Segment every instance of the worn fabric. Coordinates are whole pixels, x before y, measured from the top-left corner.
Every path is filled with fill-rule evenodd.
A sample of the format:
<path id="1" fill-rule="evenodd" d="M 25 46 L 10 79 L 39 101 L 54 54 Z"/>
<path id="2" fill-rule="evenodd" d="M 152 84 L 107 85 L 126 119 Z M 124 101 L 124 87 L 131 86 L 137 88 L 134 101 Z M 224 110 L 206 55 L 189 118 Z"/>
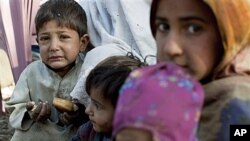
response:
<path id="1" fill-rule="evenodd" d="M 153 135 L 154 141 L 164 140 L 179 141 L 196 141 L 196 129 L 198 122 L 201 108 L 202 108 L 204 97 L 204 92 L 200 83 L 187 74 L 179 67 L 177 65 L 161 63 L 157 65 L 146 67 L 133 71 L 121 88 L 118 102 L 114 118 L 113 127 L 113 137 L 123 128 L 127 127 L 145 129 L 150 131 Z"/>
<path id="2" fill-rule="evenodd" d="M 246 77 L 237 76 L 230 77 L 219 79 L 205 85 L 204 86 L 206 96 L 203 110 L 202 111 L 199 130 L 199 141 L 229 141 L 230 134 L 229 130 L 231 124 L 250 124 L 250 110 L 249 112 L 250 106 L 250 76 L 244 76 Z"/>
<path id="3" fill-rule="evenodd" d="M 206 98 L 203 110 L 201 116 L 199 132 L 199 137 L 200 141 L 229 141 L 229 126 L 232 124 L 250 124 L 250 94 L 250 54 L 250 0 L 239 0 L 235 1 L 229 0 L 205 0 L 212 10 L 217 20 L 224 47 L 224 56 L 216 69 L 213 76 L 214 80 L 204 86 Z"/>
<path id="4" fill-rule="evenodd" d="M 78 130 L 76 135 L 71 138 L 71 141 L 111 141 L 111 135 L 106 134 L 102 133 L 97 133 L 94 131 L 92 123 L 90 121 L 80 126 Z"/>
<path id="5" fill-rule="evenodd" d="M 85 85 L 85 80 L 90 71 L 101 61 L 106 58 L 110 56 L 119 55 L 125 55 L 129 52 L 131 52 L 137 57 L 143 61 L 147 57 L 146 61 L 150 64 L 155 64 L 156 60 L 154 56 L 156 55 L 156 45 L 150 30 L 148 20 L 149 22 L 149 15 L 151 0 L 109 0 L 102 1 L 100 0 L 80 0 L 79 3 L 84 9 L 86 13 L 88 21 L 88 31 L 90 38 L 91 43 L 96 47 L 94 49 L 87 53 L 83 66 L 81 76 L 76 86 L 72 92 L 71 96 L 78 99 L 82 104 L 87 105 L 89 98 L 84 89 Z"/>
<path id="6" fill-rule="evenodd" d="M 12 138 L 12 141 L 37 141 L 41 140 L 52 141 L 58 140 L 63 141 L 68 141 L 76 132 L 77 128 L 72 125 L 66 126 L 58 126 L 59 118 L 59 112 L 52 106 L 52 102 L 54 97 L 60 97 L 66 99 L 70 99 L 70 93 L 75 85 L 80 73 L 81 67 L 83 61 L 79 58 L 78 58 L 75 65 L 63 78 L 53 71 L 46 66 L 41 60 L 33 62 L 28 66 L 25 69 L 22 73 L 18 82 L 17 83 L 12 96 L 10 100 L 6 102 L 6 109 L 10 113 L 9 123 L 11 127 L 15 128 L 15 132 Z M 38 102 L 39 100 L 46 101 L 51 105 L 51 115 L 49 119 L 42 123 L 40 122 L 35 122 L 29 118 L 27 112 L 26 107 L 26 103 L 30 101 Z"/>

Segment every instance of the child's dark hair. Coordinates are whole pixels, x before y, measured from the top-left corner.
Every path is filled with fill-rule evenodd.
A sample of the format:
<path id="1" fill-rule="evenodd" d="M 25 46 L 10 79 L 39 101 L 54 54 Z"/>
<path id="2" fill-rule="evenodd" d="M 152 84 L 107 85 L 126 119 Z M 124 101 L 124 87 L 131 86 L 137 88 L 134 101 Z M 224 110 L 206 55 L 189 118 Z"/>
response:
<path id="1" fill-rule="evenodd" d="M 112 105 L 115 107 L 117 102 L 118 97 L 120 88 L 125 81 L 131 71 L 146 65 L 146 64 L 142 62 L 137 58 L 133 56 L 127 56 L 129 55 L 125 56 L 113 56 L 106 59 L 99 63 L 89 74 L 86 80 L 86 91 L 90 96 L 90 90 L 94 88 L 94 89 L 99 88 L 97 89 L 101 89 L 103 98 L 111 100 Z"/>
<path id="2" fill-rule="evenodd" d="M 40 28 L 46 23 L 52 20 L 54 20 L 57 22 L 58 26 L 64 26 L 70 29 L 77 31 L 80 37 L 87 33 L 87 20 L 85 11 L 83 9 L 76 1 L 72 0 L 49 0 L 41 6 L 36 15 L 35 19 L 36 33 L 38 34 Z"/>

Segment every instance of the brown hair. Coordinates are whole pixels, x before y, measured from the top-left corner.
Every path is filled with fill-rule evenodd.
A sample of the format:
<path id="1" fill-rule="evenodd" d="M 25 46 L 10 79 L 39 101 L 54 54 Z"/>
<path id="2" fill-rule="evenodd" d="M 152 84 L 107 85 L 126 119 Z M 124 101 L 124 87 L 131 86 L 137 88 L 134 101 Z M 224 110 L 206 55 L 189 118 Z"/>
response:
<path id="1" fill-rule="evenodd" d="M 102 97 L 111 101 L 112 104 L 115 108 L 118 97 L 120 88 L 130 73 L 131 71 L 146 65 L 137 58 L 133 56 L 112 56 L 107 58 L 101 62 L 91 71 L 86 80 L 86 92 L 90 95 L 91 95 L 90 91 L 94 88 L 97 88 L 102 90 Z"/>
<path id="2" fill-rule="evenodd" d="M 49 0 L 41 6 L 36 15 L 35 20 L 36 31 L 38 35 L 38 33 L 40 28 L 46 23 L 52 20 L 55 20 L 59 26 L 66 26 L 66 27 L 76 31 L 79 35 L 79 37 L 80 37 L 87 33 L 87 21 L 86 14 L 82 7 L 76 2 L 73 0 Z"/>

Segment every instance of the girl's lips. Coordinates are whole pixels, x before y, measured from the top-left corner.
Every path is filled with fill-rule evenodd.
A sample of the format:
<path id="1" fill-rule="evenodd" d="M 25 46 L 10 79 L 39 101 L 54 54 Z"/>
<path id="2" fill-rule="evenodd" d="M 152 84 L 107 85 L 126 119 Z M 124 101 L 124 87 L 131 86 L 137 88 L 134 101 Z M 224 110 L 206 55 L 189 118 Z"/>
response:
<path id="1" fill-rule="evenodd" d="M 178 66 L 184 69 L 188 69 L 188 66 L 187 65 L 183 65 L 177 64 Z"/>
<path id="2" fill-rule="evenodd" d="M 184 71 L 189 72 L 190 71 L 189 67 L 185 65 L 177 65 L 180 66 Z"/>

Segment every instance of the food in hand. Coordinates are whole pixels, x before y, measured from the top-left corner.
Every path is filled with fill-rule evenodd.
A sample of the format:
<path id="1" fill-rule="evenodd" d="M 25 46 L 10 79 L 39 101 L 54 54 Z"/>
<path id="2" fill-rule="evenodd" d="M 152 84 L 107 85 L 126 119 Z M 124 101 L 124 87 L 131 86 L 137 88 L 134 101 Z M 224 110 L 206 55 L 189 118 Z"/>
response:
<path id="1" fill-rule="evenodd" d="M 72 101 L 68 100 L 67 100 L 60 98 L 55 97 L 53 101 L 53 105 L 61 112 L 73 112 L 77 110 L 78 110 L 78 106 L 73 103 Z"/>

